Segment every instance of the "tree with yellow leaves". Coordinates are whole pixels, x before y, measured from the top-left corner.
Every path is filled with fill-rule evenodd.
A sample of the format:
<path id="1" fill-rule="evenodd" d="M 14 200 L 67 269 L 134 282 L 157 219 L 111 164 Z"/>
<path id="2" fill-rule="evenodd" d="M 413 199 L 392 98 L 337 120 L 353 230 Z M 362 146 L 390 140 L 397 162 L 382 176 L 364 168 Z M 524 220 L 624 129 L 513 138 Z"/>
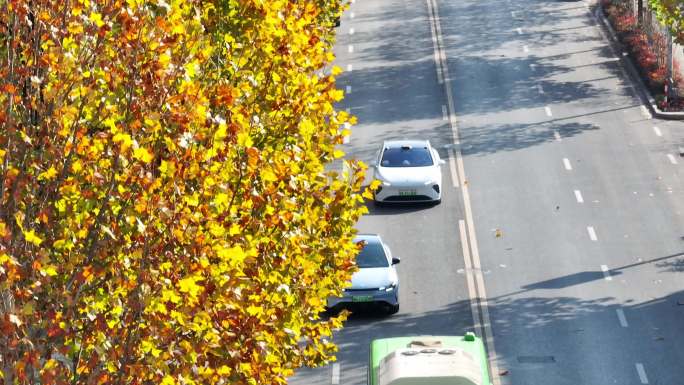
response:
<path id="1" fill-rule="evenodd" d="M 336 147 L 345 133 L 342 127 L 354 119 L 332 107 L 343 95 L 334 85 L 339 69 L 330 67 L 334 37 L 331 26 L 343 7 L 338 0 L 309 2 L 238 0 L 67 0 L 0 0 L 0 337 L 0 384 L 282 384 L 297 366 L 325 364 L 336 350 L 329 338 L 342 319 L 320 320 L 326 297 L 339 294 L 354 269 L 353 226 L 365 209 L 360 191 L 364 166 L 350 161 L 345 175 L 325 170 L 326 164 L 343 155 Z"/>

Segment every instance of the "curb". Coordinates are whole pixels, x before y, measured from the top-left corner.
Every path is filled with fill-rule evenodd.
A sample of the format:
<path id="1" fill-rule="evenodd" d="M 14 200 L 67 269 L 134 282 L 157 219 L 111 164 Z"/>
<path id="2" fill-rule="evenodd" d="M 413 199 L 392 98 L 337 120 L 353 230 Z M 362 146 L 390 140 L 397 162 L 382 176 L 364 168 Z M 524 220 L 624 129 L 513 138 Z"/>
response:
<path id="1" fill-rule="evenodd" d="M 649 88 L 645 85 L 643 80 L 628 54 L 623 48 L 622 43 L 617 39 L 616 34 L 609 21 L 605 18 L 602 5 L 599 4 L 593 15 L 609 33 L 610 40 L 617 46 L 620 59 L 633 81 L 637 85 L 643 99 L 647 102 L 653 116 L 660 119 L 671 120 L 684 120 L 684 112 L 667 112 L 659 109 Z"/>

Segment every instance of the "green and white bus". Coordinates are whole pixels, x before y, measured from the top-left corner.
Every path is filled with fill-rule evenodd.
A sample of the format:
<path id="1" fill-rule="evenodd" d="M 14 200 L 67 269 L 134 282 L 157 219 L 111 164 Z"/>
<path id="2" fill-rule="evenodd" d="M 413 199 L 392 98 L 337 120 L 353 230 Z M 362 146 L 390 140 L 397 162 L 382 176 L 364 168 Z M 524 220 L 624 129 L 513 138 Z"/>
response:
<path id="1" fill-rule="evenodd" d="M 373 340 L 370 347 L 370 352 L 368 372 L 368 385 L 490 385 L 487 357 L 483 341 L 472 333 L 468 333 L 464 336 L 421 336 L 386 338 Z"/>

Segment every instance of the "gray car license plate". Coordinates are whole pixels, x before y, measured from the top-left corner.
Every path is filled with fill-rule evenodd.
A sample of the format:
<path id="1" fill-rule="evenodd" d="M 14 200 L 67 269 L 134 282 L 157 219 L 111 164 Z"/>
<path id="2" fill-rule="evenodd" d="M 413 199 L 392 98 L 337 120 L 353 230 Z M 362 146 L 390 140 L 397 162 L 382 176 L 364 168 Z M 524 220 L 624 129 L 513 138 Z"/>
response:
<path id="1" fill-rule="evenodd" d="M 352 302 L 369 302 L 373 300 L 373 296 L 367 295 L 365 296 L 352 296 Z"/>

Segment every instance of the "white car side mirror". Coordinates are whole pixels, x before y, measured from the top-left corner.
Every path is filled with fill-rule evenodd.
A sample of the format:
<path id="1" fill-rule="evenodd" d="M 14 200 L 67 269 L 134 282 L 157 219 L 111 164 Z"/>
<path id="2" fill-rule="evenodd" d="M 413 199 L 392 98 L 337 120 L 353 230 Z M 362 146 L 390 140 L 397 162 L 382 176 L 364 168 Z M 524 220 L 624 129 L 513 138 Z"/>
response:
<path id="1" fill-rule="evenodd" d="M 371 167 L 375 167 L 377 166 L 377 162 L 373 160 L 374 161 L 371 161 L 367 164 Z"/>

